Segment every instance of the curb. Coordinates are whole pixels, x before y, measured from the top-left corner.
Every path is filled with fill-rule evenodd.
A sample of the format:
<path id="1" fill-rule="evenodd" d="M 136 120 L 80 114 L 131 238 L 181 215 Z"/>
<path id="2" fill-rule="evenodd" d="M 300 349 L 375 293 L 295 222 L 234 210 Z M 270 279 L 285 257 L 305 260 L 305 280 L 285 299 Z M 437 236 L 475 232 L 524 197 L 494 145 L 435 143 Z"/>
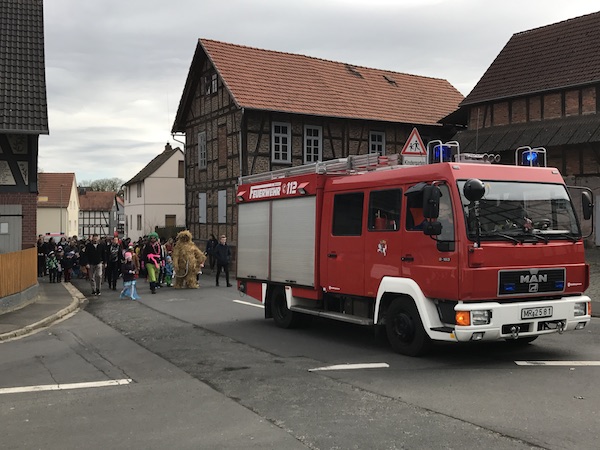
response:
<path id="1" fill-rule="evenodd" d="M 42 328 L 46 327 L 79 309 L 87 300 L 83 294 L 73 286 L 64 284 L 65 287 L 71 295 L 72 299 L 71 303 L 66 307 L 51 315 L 39 321 L 24 327 L 20 329 L 5 333 L 0 334 L 0 342 L 10 340 L 18 337 L 22 337 L 30 334 Z"/>

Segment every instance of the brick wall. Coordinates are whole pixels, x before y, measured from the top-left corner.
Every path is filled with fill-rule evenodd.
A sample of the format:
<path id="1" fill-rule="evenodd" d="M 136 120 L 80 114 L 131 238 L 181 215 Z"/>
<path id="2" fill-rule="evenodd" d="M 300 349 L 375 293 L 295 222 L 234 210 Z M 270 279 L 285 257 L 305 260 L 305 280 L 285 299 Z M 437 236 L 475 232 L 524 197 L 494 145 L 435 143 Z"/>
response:
<path id="1" fill-rule="evenodd" d="M 517 99 L 512 102 L 511 121 L 513 123 L 525 123 L 527 120 L 527 103 L 526 99 Z"/>
<path id="2" fill-rule="evenodd" d="M 579 115 L 580 111 L 580 104 L 579 100 L 580 96 L 580 90 L 571 90 L 565 92 L 565 116 Z"/>
<path id="3" fill-rule="evenodd" d="M 493 105 L 493 126 L 509 125 L 509 106 L 508 102 L 500 102 L 502 103 L 497 103 Z"/>
<path id="4" fill-rule="evenodd" d="M 562 114 L 562 108 L 561 93 L 553 93 L 544 95 L 543 114 L 543 118 L 545 119 L 560 118 Z"/>
<path id="5" fill-rule="evenodd" d="M 4 193 L 0 192 L 0 204 L 5 205 L 22 205 L 22 212 L 23 216 L 22 221 L 22 249 L 32 248 L 36 245 L 37 238 L 36 234 L 37 226 L 37 193 Z"/>
<path id="6" fill-rule="evenodd" d="M 595 87 L 591 87 L 582 89 L 582 114 L 592 114 L 597 112 L 597 95 Z"/>

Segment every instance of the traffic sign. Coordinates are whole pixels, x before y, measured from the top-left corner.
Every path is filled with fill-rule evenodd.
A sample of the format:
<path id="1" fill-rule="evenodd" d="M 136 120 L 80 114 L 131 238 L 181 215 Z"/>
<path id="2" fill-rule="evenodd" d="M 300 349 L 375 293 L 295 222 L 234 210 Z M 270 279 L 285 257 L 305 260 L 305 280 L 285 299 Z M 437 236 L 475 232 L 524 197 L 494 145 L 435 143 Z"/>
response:
<path id="1" fill-rule="evenodd" d="M 417 128 L 413 128 L 401 152 L 401 155 L 411 156 L 415 156 L 419 155 L 427 157 L 427 151 L 425 145 L 424 145 Z"/>

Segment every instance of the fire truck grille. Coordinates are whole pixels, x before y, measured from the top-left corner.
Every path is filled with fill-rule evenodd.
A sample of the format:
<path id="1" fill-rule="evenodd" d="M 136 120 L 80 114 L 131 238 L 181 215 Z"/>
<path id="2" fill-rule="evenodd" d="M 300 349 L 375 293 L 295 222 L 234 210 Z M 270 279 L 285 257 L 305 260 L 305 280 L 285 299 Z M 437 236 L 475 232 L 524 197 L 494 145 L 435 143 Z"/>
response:
<path id="1" fill-rule="evenodd" d="M 565 276 L 566 270 L 564 268 L 554 269 L 535 269 L 499 271 L 498 296 L 507 296 L 524 295 L 542 293 L 552 293 L 563 292 L 565 287 Z"/>

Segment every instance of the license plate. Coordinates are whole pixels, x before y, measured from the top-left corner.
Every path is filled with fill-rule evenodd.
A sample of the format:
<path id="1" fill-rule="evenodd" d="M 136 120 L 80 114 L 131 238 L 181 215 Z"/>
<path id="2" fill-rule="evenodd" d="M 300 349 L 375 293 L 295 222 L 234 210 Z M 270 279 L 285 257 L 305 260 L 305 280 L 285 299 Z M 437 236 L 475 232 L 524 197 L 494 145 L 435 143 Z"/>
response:
<path id="1" fill-rule="evenodd" d="M 542 318 L 551 317 L 553 314 L 553 309 L 552 305 L 547 307 L 539 307 L 523 308 L 521 311 L 521 319 L 527 319 Z"/>

